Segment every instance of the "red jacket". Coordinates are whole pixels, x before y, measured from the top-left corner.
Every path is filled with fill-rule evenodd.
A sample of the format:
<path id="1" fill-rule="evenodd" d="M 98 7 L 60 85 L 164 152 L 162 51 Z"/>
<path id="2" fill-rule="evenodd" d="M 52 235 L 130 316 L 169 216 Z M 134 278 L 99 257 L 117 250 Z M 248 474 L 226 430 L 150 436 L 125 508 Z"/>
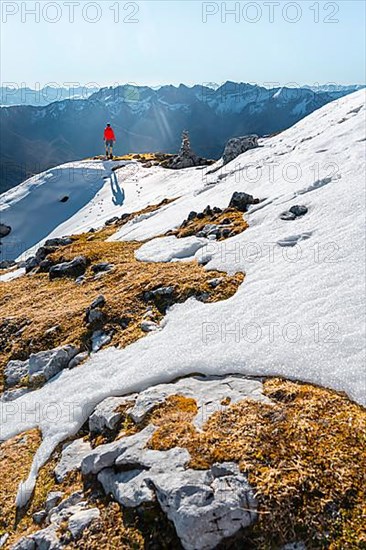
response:
<path id="1" fill-rule="evenodd" d="M 108 141 L 109 140 L 117 141 L 116 140 L 115 135 L 113 129 L 110 127 L 106 127 L 104 131 L 104 139 Z"/>

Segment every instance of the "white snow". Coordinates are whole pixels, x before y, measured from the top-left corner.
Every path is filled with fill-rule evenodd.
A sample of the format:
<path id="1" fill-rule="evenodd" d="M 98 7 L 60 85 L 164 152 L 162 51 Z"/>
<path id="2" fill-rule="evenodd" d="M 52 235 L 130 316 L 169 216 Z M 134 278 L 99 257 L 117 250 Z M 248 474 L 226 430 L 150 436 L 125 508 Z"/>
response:
<path id="1" fill-rule="evenodd" d="M 124 227 L 116 238 L 146 240 L 178 226 L 192 209 L 198 211 L 207 205 L 223 207 L 227 205 L 233 191 L 244 191 L 264 200 L 245 215 L 251 227 L 243 233 L 223 242 L 210 242 L 196 253 L 197 258 L 205 255 L 211 259 L 206 268 L 230 272 L 245 271 L 247 277 L 234 296 L 226 301 L 207 304 L 191 299 L 170 309 L 162 325 L 162 330 L 150 334 L 124 349 L 106 348 L 79 367 L 62 373 L 39 390 L 27 394 L 12 402 L 0 404 L 1 440 L 38 426 L 42 430 L 43 442 L 36 454 L 28 480 L 19 489 L 17 504 L 24 503 L 32 488 L 38 470 L 59 442 L 78 431 L 95 406 L 106 397 L 122 395 L 197 372 L 213 375 L 231 373 L 258 376 L 280 376 L 319 384 L 345 392 L 358 403 L 366 404 L 364 336 L 365 289 L 364 208 L 365 92 L 360 91 L 327 105 L 285 132 L 262 143 L 262 147 L 248 152 L 228 165 L 223 178 L 217 173 L 209 186 L 204 178 L 206 171 L 188 170 L 174 172 L 154 170 L 139 173 L 138 183 L 144 201 L 168 194 L 181 197 L 149 217 Z M 294 221 L 283 221 L 278 216 L 294 204 L 304 204 L 309 210 L 306 215 Z M 125 185 L 126 201 L 131 187 Z M 162 254 L 161 247 L 156 247 L 156 254 Z M 146 258 L 151 259 L 151 249 Z"/>
<path id="2" fill-rule="evenodd" d="M 206 239 L 193 236 L 179 239 L 174 236 L 169 236 L 150 240 L 137 250 L 135 254 L 136 259 L 140 261 L 153 262 L 165 262 L 194 259 L 194 255 L 208 242 Z"/>
<path id="3" fill-rule="evenodd" d="M 1 275 L 0 276 L 0 282 L 8 282 L 15 279 L 20 277 L 25 274 L 25 268 L 19 268 L 7 272 Z"/>

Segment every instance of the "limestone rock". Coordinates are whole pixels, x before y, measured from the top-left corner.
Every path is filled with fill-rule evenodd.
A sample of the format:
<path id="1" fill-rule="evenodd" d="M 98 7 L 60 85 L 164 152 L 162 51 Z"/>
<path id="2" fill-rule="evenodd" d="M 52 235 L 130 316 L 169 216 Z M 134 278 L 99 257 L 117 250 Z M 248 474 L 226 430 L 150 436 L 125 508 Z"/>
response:
<path id="1" fill-rule="evenodd" d="M 64 369 L 67 368 L 70 362 L 78 353 L 78 349 L 70 345 L 65 346 L 31 355 L 29 359 L 29 365 L 28 367 L 30 379 L 33 380 L 38 377 L 42 377 L 47 381 Z"/>
<path id="2" fill-rule="evenodd" d="M 242 212 L 246 212 L 249 205 L 256 204 L 259 202 L 259 199 L 254 199 L 254 197 L 253 196 L 243 192 L 234 192 L 231 199 L 229 204 L 229 208 L 235 208 L 240 211 Z"/>
<path id="3" fill-rule="evenodd" d="M 98 404 L 94 411 L 89 418 L 89 431 L 96 434 L 104 433 L 106 429 L 111 431 L 115 429 L 122 417 L 122 413 L 117 410 L 120 407 L 131 402 L 134 396 L 129 396 L 129 398 L 123 397 L 108 397 Z"/>
<path id="4" fill-rule="evenodd" d="M 8 388 L 17 385 L 21 380 L 23 378 L 28 375 L 29 364 L 28 360 L 24 361 L 14 360 L 10 360 L 4 370 L 5 381 Z"/>
<path id="5" fill-rule="evenodd" d="M 254 134 L 246 136 L 233 138 L 228 141 L 225 147 L 223 155 L 223 164 L 225 165 L 233 160 L 237 157 L 242 154 L 248 150 L 258 147 L 258 136 Z"/>
<path id="6" fill-rule="evenodd" d="M 84 457 L 88 455 L 91 451 L 91 447 L 89 442 L 84 442 L 83 439 L 77 439 L 71 443 L 64 446 L 62 453 L 61 458 L 57 465 L 55 469 L 55 476 L 58 483 L 61 483 L 67 476 L 71 472 L 75 470 L 79 470 L 83 461 Z"/>
<path id="7" fill-rule="evenodd" d="M 60 238 L 53 238 L 46 240 L 45 244 L 43 245 L 46 247 L 57 247 L 66 246 L 72 244 L 73 240 L 69 237 L 62 237 Z"/>
<path id="8" fill-rule="evenodd" d="M 75 278 L 79 277 L 84 274 L 86 270 L 87 264 L 86 258 L 83 256 L 78 256 L 71 261 L 58 264 L 54 266 L 50 269 L 49 274 L 50 280 L 53 280 L 57 278 L 69 277 L 70 278 Z"/>
<path id="9" fill-rule="evenodd" d="M 68 524 L 68 528 L 71 534 L 73 539 L 76 540 L 81 536 L 83 532 L 90 524 L 94 520 L 100 518 L 100 513 L 98 508 L 90 508 L 92 509 L 81 510 L 73 514 L 69 519 Z"/>

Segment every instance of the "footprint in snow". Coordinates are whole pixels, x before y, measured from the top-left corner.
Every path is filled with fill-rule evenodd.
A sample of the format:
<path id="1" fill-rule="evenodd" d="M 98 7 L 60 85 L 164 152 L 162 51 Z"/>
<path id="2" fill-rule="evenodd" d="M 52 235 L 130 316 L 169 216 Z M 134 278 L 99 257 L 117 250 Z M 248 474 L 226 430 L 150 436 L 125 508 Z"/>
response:
<path id="1" fill-rule="evenodd" d="M 299 242 L 306 240 L 307 240 L 312 236 L 312 232 L 304 232 L 304 233 L 287 237 L 278 241 L 277 242 L 278 245 L 282 247 L 292 247 L 296 246 Z"/>

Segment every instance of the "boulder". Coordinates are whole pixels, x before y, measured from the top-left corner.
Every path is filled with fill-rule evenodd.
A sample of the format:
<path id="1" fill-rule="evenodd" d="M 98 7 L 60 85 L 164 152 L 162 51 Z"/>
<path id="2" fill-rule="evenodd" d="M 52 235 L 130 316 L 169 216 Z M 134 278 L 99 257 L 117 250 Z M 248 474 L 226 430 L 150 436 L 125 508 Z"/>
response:
<path id="1" fill-rule="evenodd" d="M 4 374 L 6 385 L 7 387 L 11 387 L 16 385 L 20 383 L 21 379 L 25 377 L 29 374 L 29 361 L 11 360 L 7 364 L 4 370 Z"/>
<path id="2" fill-rule="evenodd" d="M 170 472 L 156 476 L 151 475 L 151 482 L 155 489 L 157 498 L 163 511 L 174 525 L 178 536 L 185 550 L 210 550 L 217 547 L 222 540 L 235 535 L 238 531 L 251 525 L 257 518 L 257 505 L 253 491 L 245 476 L 241 474 L 237 465 L 233 463 L 222 464 L 222 469 L 215 467 L 208 471 L 188 470 L 181 472 Z"/>
<path id="3" fill-rule="evenodd" d="M 16 544 L 12 546 L 12 550 L 61 550 L 63 546 L 60 541 L 57 535 L 57 527 L 51 524 L 50 526 L 35 533 L 31 535 L 26 537 L 22 537 Z"/>
<path id="4" fill-rule="evenodd" d="M 5 225 L 7 224 L 0 223 L 0 238 L 6 237 L 7 236 L 11 233 L 12 229 L 11 226 Z"/>
<path id="5" fill-rule="evenodd" d="M 128 398 L 124 397 L 108 397 L 98 404 L 94 411 L 89 418 L 89 429 L 92 434 L 102 434 L 107 430 L 114 431 L 122 417 L 122 413 L 118 409 L 122 406 L 130 403 L 134 396 L 129 396 Z"/>
<path id="6" fill-rule="evenodd" d="M 160 287 L 152 291 L 150 291 L 144 292 L 143 297 L 145 301 L 148 301 L 163 298 L 171 297 L 174 293 L 174 287 L 170 286 L 168 287 Z"/>
<path id="7" fill-rule="evenodd" d="M 225 147 L 223 155 L 223 164 L 225 165 L 230 162 L 243 153 L 251 149 L 258 147 L 258 136 L 253 134 L 246 136 L 233 138 L 228 141 Z"/>
<path id="8" fill-rule="evenodd" d="M 59 238 L 54 238 L 46 240 L 44 246 L 47 247 L 57 247 L 66 246 L 72 244 L 73 240 L 69 237 L 63 237 Z"/>
<path id="9" fill-rule="evenodd" d="M 25 261 L 25 268 L 27 274 L 37 267 L 39 263 L 35 256 L 32 256 Z"/>
<path id="10" fill-rule="evenodd" d="M 240 211 L 242 212 L 246 212 L 249 205 L 256 204 L 259 202 L 259 199 L 254 199 L 254 197 L 253 196 L 243 192 L 234 192 L 232 196 L 229 204 L 229 208 L 235 208 Z"/>
<path id="11" fill-rule="evenodd" d="M 49 492 L 46 498 L 45 505 L 45 511 L 48 513 L 56 506 L 60 503 L 64 494 L 63 492 L 59 491 L 51 491 L 53 492 Z"/>
<path id="12" fill-rule="evenodd" d="M 49 272 L 49 277 L 51 281 L 57 278 L 61 278 L 66 277 L 75 278 L 79 277 L 85 273 L 87 266 L 87 262 L 85 256 L 80 256 L 75 258 L 71 261 L 58 264 L 52 267 Z"/>
<path id="13" fill-rule="evenodd" d="M 88 355 L 89 355 L 87 351 L 86 351 L 76 355 L 70 362 L 68 366 L 69 369 L 72 369 L 80 365 L 83 361 L 87 359 Z"/>
<path id="14" fill-rule="evenodd" d="M 0 262 L 0 270 L 3 270 L 8 269 L 15 266 L 16 264 L 17 263 L 13 260 L 3 260 L 1 261 Z"/>
<path id="15" fill-rule="evenodd" d="M 56 251 L 57 249 L 56 247 L 52 247 L 48 246 L 49 247 L 43 246 L 36 251 L 36 253 L 35 257 L 38 263 L 38 264 L 44 260 L 50 254 Z"/>
<path id="16" fill-rule="evenodd" d="M 31 355 L 28 362 L 28 370 L 31 381 L 39 377 L 44 378 L 46 381 L 52 378 L 62 370 L 68 367 L 70 362 L 78 353 L 78 349 L 70 345 L 61 347 Z"/>
<path id="17" fill-rule="evenodd" d="M 47 512 L 45 510 L 41 510 L 39 511 L 34 513 L 32 516 L 33 521 L 38 525 L 42 524 L 44 520 L 45 520 L 47 516 Z"/>
<path id="18" fill-rule="evenodd" d="M 115 224 L 118 220 L 119 222 L 119 217 L 117 216 L 115 216 L 109 219 L 105 222 L 105 226 L 109 226 Z"/>
<path id="19" fill-rule="evenodd" d="M 69 518 L 68 523 L 68 529 L 70 532 L 73 539 L 76 540 L 80 538 L 83 532 L 91 523 L 91 522 L 100 517 L 100 512 L 98 508 L 90 508 L 92 509 L 81 510 L 75 513 Z"/>
<path id="20" fill-rule="evenodd" d="M 102 307 L 106 304 L 106 300 L 104 296 L 102 295 L 100 295 L 91 303 L 90 308 L 90 309 L 99 308 L 97 307 Z"/>
<path id="21" fill-rule="evenodd" d="M 95 308 L 96 309 L 92 309 L 87 312 L 87 322 L 90 324 L 96 323 L 98 322 L 102 323 L 104 322 L 106 317 L 102 310 Z"/>
<path id="22" fill-rule="evenodd" d="M 280 215 L 280 219 L 284 220 L 285 221 L 290 221 L 294 220 L 298 217 L 300 217 L 304 215 L 308 212 L 308 208 L 306 206 L 302 205 L 293 205 L 289 210 L 284 212 Z"/>
<path id="23" fill-rule="evenodd" d="M 108 334 L 101 330 L 97 330 L 93 332 L 92 337 L 92 350 L 94 353 L 98 352 L 101 348 L 110 343 L 112 337 L 111 334 Z"/>
<path id="24" fill-rule="evenodd" d="M 64 481 L 70 472 L 80 469 L 83 459 L 92 451 L 91 446 L 89 442 L 84 442 L 82 438 L 80 438 L 64 446 L 62 452 L 60 460 L 56 466 L 55 471 L 55 476 L 58 483 Z"/>
<path id="25" fill-rule="evenodd" d="M 152 321 L 148 320 L 144 320 L 143 322 L 142 320 L 140 327 L 142 331 L 147 333 L 149 332 L 153 332 L 159 330 L 159 325 L 156 323 Z"/>

